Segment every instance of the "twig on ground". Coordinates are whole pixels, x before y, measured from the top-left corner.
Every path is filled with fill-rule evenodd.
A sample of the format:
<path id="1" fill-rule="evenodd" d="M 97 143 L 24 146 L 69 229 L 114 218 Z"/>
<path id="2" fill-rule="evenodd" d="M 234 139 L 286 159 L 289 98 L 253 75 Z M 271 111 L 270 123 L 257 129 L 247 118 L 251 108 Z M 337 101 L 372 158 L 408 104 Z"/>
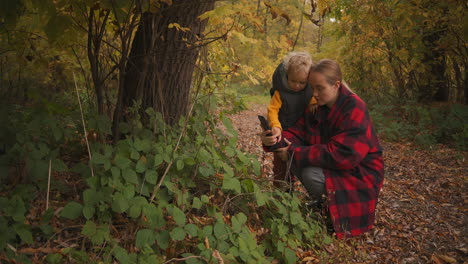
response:
<path id="1" fill-rule="evenodd" d="M 165 264 L 172 263 L 170 262 L 184 261 L 189 259 L 196 258 L 202 259 L 206 261 L 207 261 L 206 259 L 201 256 L 187 256 L 189 257 L 181 258 L 173 258 L 163 263 Z"/>

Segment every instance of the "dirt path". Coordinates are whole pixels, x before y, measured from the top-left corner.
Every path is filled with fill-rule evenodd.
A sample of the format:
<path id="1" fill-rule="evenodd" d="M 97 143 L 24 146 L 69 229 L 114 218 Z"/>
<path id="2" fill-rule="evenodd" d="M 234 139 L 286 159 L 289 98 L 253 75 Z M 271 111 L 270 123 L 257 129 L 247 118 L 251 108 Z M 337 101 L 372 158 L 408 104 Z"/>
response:
<path id="1" fill-rule="evenodd" d="M 467 153 L 460 153 L 443 146 L 438 146 L 430 150 L 420 150 L 414 145 L 407 143 L 397 143 L 381 141 L 384 148 L 385 176 L 385 181 L 378 205 L 375 229 L 366 234 L 349 240 L 344 243 L 349 251 L 343 263 L 433 263 L 437 264 L 450 263 L 468 263 L 468 226 L 467 205 L 468 197 L 467 192 L 468 178 Z M 259 137 L 255 135 L 260 132 L 257 115 L 266 113 L 266 106 L 253 104 L 251 108 L 231 117 L 239 132 L 239 147 L 244 149 L 258 156 L 260 161 L 265 165 L 266 173 L 271 173 L 271 154 L 265 154 L 261 148 Z M 338 243 L 328 248 L 331 254 L 338 253 L 343 245 Z"/>

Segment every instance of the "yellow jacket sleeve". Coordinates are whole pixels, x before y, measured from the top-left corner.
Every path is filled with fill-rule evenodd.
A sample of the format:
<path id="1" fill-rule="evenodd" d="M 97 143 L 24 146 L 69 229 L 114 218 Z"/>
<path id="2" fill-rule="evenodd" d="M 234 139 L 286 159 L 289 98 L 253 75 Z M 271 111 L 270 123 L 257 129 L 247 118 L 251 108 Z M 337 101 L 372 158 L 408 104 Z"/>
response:
<path id="1" fill-rule="evenodd" d="M 282 106 L 282 102 L 281 97 L 279 91 L 276 90 L 273 95 L 268 106 L 268 118 L 270 125 L 271 128 L 276 127 L 283 129 L 279 120 L 279 110 Z"/>

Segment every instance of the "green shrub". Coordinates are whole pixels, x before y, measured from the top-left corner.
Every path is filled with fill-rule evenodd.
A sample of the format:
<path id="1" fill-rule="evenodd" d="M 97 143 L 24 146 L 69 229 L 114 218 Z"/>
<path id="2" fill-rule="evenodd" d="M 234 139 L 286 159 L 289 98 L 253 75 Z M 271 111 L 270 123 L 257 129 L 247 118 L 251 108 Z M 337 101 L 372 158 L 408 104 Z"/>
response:
<path id="1" fill-rule="evenodd" d="M 372 108 L 371 114 L 377 130 L 385 139 L 393 141 L 404 140 L 411 140 L 424 147 L 429 147 L 438 143 L 448 144 L 460 150 L 467 150 L 468 128 L 468 106 L 457 104 L 446 106 L 423 106 L 411 104 L 402 107 L 392 106 L 376 106 Z"/>
<path id="2" fill-rule="evenodd" d="M 9 134 L 11 139 L 5 155 L 4 164 L 10 166 L 18 161 L 14 156 L 30 159 L 34 158 L 47 168 L 50 160 L 55 162 L 52 168 L 57 171 L 61 160 L 65 172 L 79 174 L 87 186 L 82 192 L 80 200 L 69 201 L 60 212 L 58 217 L 82 226 L 80 233 L 86 248 L 82 251 L 71 248 L 62 249 L 62 255 L 52 254 L 45 259 L 50 263 L 57 263 L 66 258 L 79 262 L 98 261 L 110 262 L 114 260 L 123 263 L 162 263 L 172 258 L 186 258 L 186 263 L 217 263 L 219 258 L 231 263 L 271 263 L 275 258 L 282 263 L 297 263 L 296 248 L 313 248 L 329 242 L 331 238 L 324 234 L 318 222 L 309 216 L 297 194 L 290 195 L 279 191 L 271 191 L 267 182 L 257 179 L 261 166 L 256 157 L 245 153 L 237 148 L 237 133 L 224 111 L 214 114 L 217 104 L 214 99 L 206 97 L 195 105 L 192 115 L 179 121 L 175 126 L 170 127 L 165 124 L 160 114 L 149 109 L 146 113 L 150 120 L 151 128 L 140 122 L 136 110 L 133 121 L 121 124 L 121 130 L 126 136 L 114 145 L 103 140 L 110 131 L 110 121 L 104 118 L 88 116 L 88 128 L 98 134 L 101 140 L 91 142 L 92 161 L 87 163 L 87 154 L 84 150 L 75 158 L 82 160 L 73 166 L 62 161 L 59 153 L 67 153 L 68 148 L 86 148 L 76 137 L 82 136 L 79 118 L 67 121 L 68 127 L 58 126 L 62 119 L 49 117 L 45 113 L 40 122 L 33 122 L 21 113 L 13 124 L 23 132 Z M 27 244 L 32 246 L 35 242 L 32 238 L 48 238 L 51 234 L 49 223 L 52 217 L 43 217 L 41 231 L 37 231 L 35 226 L 23 224 L 31 196 L 46 182 L 47 174 L 43 169 L 40 175 L 22 196 L 7 191 L 8 196 L 0 198 L 0 231 L 8 231 L 0 243 L 0 252 L 4 252 L 9 258 L 28 259 L 23 255 L 15 257 L 7 243 L 17 248 Z M 59 131 L 51 133 L 56 125 Z"/>

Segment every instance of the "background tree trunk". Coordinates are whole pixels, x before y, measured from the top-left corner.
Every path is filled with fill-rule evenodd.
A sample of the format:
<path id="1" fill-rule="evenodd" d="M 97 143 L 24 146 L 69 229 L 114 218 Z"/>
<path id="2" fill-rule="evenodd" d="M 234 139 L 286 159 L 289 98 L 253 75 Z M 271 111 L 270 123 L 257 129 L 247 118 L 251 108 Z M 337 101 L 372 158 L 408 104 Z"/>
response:
<path id="1" fill-rule="evenodd" d="M 151 107 L 162 114 L 167 124 L 173 124 L 186 112 L 189 101 L 189 94 L 194 70 L 204 29 L 207 21 L 202 21 L 197 17 L 213 8 L 215 0 L 175 0 L 172 5 L 162 5 L 157 13 L 144 13 L 134 39 L 124 77 L 124 85 L 122 91 L 119 95 L 118 105 L 114 114 L 113 131 L 114 136 L 118 135 L 118 123 L 124 119 L 128 108 L 133 106 L 135 102 L 141 102 L 141 111 Z M 177 23 L 182 28 L 178 29 L 176 25 L 169 28 L 171 23 Z"/>

